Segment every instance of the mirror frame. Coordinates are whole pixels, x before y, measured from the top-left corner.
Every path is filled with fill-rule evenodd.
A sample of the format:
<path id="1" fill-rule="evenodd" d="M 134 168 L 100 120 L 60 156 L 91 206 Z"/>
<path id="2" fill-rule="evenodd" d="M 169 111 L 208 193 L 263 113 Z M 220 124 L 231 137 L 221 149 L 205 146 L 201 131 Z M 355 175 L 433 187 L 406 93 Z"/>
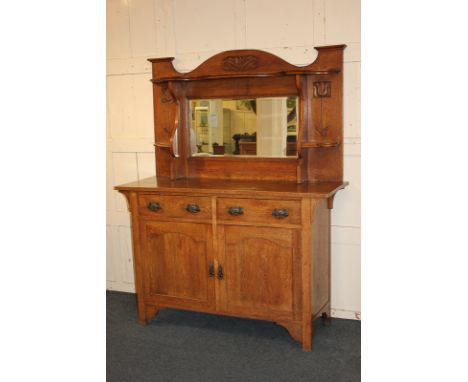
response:
<path id="1" fill-rule="evenodd" d="M 177 72 L 172 63 L 174 57 L 151 59 L 154 107 L 155 147 L 157 177 L 181 178 L 259 180 L 306 181 L 341 181 L 343 169 L 342 158 L 342 102 L 342 84 L 343 52 L 345 44 L 315 48 L 318 52 L 317 59 L 307 66 L 297 67 L 272 54 L 257 50 L 238 50 L 222 52 L 208 59 L 190 73 Z M 189 130 L 190 126 L 190 100 L 199 99 L 229 98 L 233 99 L 267 97 L 282 97 L 295 96 L 299 98 L 297 141 L 298 157 L 271 158 L 259 157 L 222 157 L 218 156 L 200 157 L 191 157 Z M 252 166 L 246 166 L 246 161 L 255 162 Z M 177 156 L 173 147 L 177 140 Z"/>

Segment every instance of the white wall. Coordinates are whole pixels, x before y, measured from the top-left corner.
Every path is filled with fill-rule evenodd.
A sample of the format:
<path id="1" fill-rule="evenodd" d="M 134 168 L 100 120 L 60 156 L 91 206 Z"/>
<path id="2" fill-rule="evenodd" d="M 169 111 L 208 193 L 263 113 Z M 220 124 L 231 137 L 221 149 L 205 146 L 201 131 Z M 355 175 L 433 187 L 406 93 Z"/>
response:
<path id="1" fill-rule="evenodd" d="M 250 48 L 264 50 L 279 56 L 295 65 L 310 64 L 316 57 L 314 46 L 345 43 L 344 88 L 344 177 L 351 185 L 336 195 L 332 218 L 332 316 L 347 318 L 360 318 L 360 0 L 107 0 L 107 135 L 108 139 L 107 152 L 108 173 L 107 222 L 108 252 L 107 287 L 114 290 L 134 291 L 129 216 L 123 197 L 111 188 L 115 185 L 155 175 L 153 139 L 153 116 L 150 66 L 146 59 L 152 57 L 175 56 L 174 66 L 180 71 L 189 71 L 214 54 L 224 50 Z"/>

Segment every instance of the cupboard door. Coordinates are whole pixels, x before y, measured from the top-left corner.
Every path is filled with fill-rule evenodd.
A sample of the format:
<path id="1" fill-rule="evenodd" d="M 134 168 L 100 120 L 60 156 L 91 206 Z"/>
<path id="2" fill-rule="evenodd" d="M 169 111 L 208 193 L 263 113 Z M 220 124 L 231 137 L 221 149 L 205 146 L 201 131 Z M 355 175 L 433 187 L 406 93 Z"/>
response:
<path id="1" fill-rule="evenodd" d="M 181 305 L 188 307 L 212 307 L 214 303 L 214 280 L 212 238 L 212 226 L 207 224 L 170 222 L 142 221 L 141 228 L 144 287 L 146 297 L 166 304 Z"/>
<path id="2" fill-rule="evenodd" d="M 221 244 L 220 249 L 220 264 L 223 268 L 223 278 L 218 282 L 223 292 L 223 308 L 228 312 L 249 314 L 261 317 L 269 317 L 273 315 L 287 317 L 292 317 L 299 308 L 299 302 L 294 299 L 294 291 L 300 284 L 299 276 L 300 263 L 298 247 L 298 232 L 292 229 L 239 226 L 226 226 L 220 227 Z"/>

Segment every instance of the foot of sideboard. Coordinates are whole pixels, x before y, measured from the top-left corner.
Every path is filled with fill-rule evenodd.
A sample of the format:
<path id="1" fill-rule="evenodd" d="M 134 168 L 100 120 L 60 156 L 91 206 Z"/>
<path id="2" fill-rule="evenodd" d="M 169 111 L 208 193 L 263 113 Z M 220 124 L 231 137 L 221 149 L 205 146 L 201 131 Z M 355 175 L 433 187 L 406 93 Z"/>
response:
<path id="1" fill-rule="evenodd" d="M 322 322 L 324 326 L 330 326 L 331 324 L 331 317 L 325 312 L 323 312 L 321 316 Z"/>
<path id="2" fill-rule="evenodd" d="M 289 321 L 291 322 L 284 321 L 280 321 L 282 322 L 277 322 L 275 323 L 283 327 L 287 330 L 289 334 L 295 341 L 302 342 L 302 326 L 300 322 L 295 322 Z"/>

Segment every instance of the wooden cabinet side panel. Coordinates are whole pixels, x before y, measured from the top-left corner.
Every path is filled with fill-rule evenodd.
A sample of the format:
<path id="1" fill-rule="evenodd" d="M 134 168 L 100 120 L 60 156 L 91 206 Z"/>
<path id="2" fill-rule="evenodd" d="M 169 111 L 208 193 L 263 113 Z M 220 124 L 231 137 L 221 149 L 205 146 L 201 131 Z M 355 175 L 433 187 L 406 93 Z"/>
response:
<path id="1" fill-rule="evenodd" d="M 132 235 L 133 257 L 134 275 L 136 295 L 137 299 L 138 319 L 141 324 L 146 324 L 147 318 L 144 297 L 144 267 L 142 259 L 140 235 L 138 208 L 138 198 L 136 192 L 131 192 L 123 191 L 124 196 L 127 198 L 128 206 L 131 216 Z"/>
<path id="2" fill-rule="evenodd" d="M 330 298 L 330 210 L 327 206 L 326 199 L 319 200 L 315 210 L 312 222 L 312 315 L 315 316 L 329 306 Z"/>
<path id="3" fill-rule="evenodd" d="M 310 224 L 312 211 L 315 209 L 315 203 L 311 203 L 311 199 L 304 198 L 302 201 L 301 216 L 302 214 L 301 250 L 301 278 L 302 288 L 301 290 L 302 306 L 301 314 L 302 312 L 302 345 L 304 350 L 309 351 L 311 350 L 312 342 L 312 324 L 311 301 L 311 237 L 311 228 Z"/>

